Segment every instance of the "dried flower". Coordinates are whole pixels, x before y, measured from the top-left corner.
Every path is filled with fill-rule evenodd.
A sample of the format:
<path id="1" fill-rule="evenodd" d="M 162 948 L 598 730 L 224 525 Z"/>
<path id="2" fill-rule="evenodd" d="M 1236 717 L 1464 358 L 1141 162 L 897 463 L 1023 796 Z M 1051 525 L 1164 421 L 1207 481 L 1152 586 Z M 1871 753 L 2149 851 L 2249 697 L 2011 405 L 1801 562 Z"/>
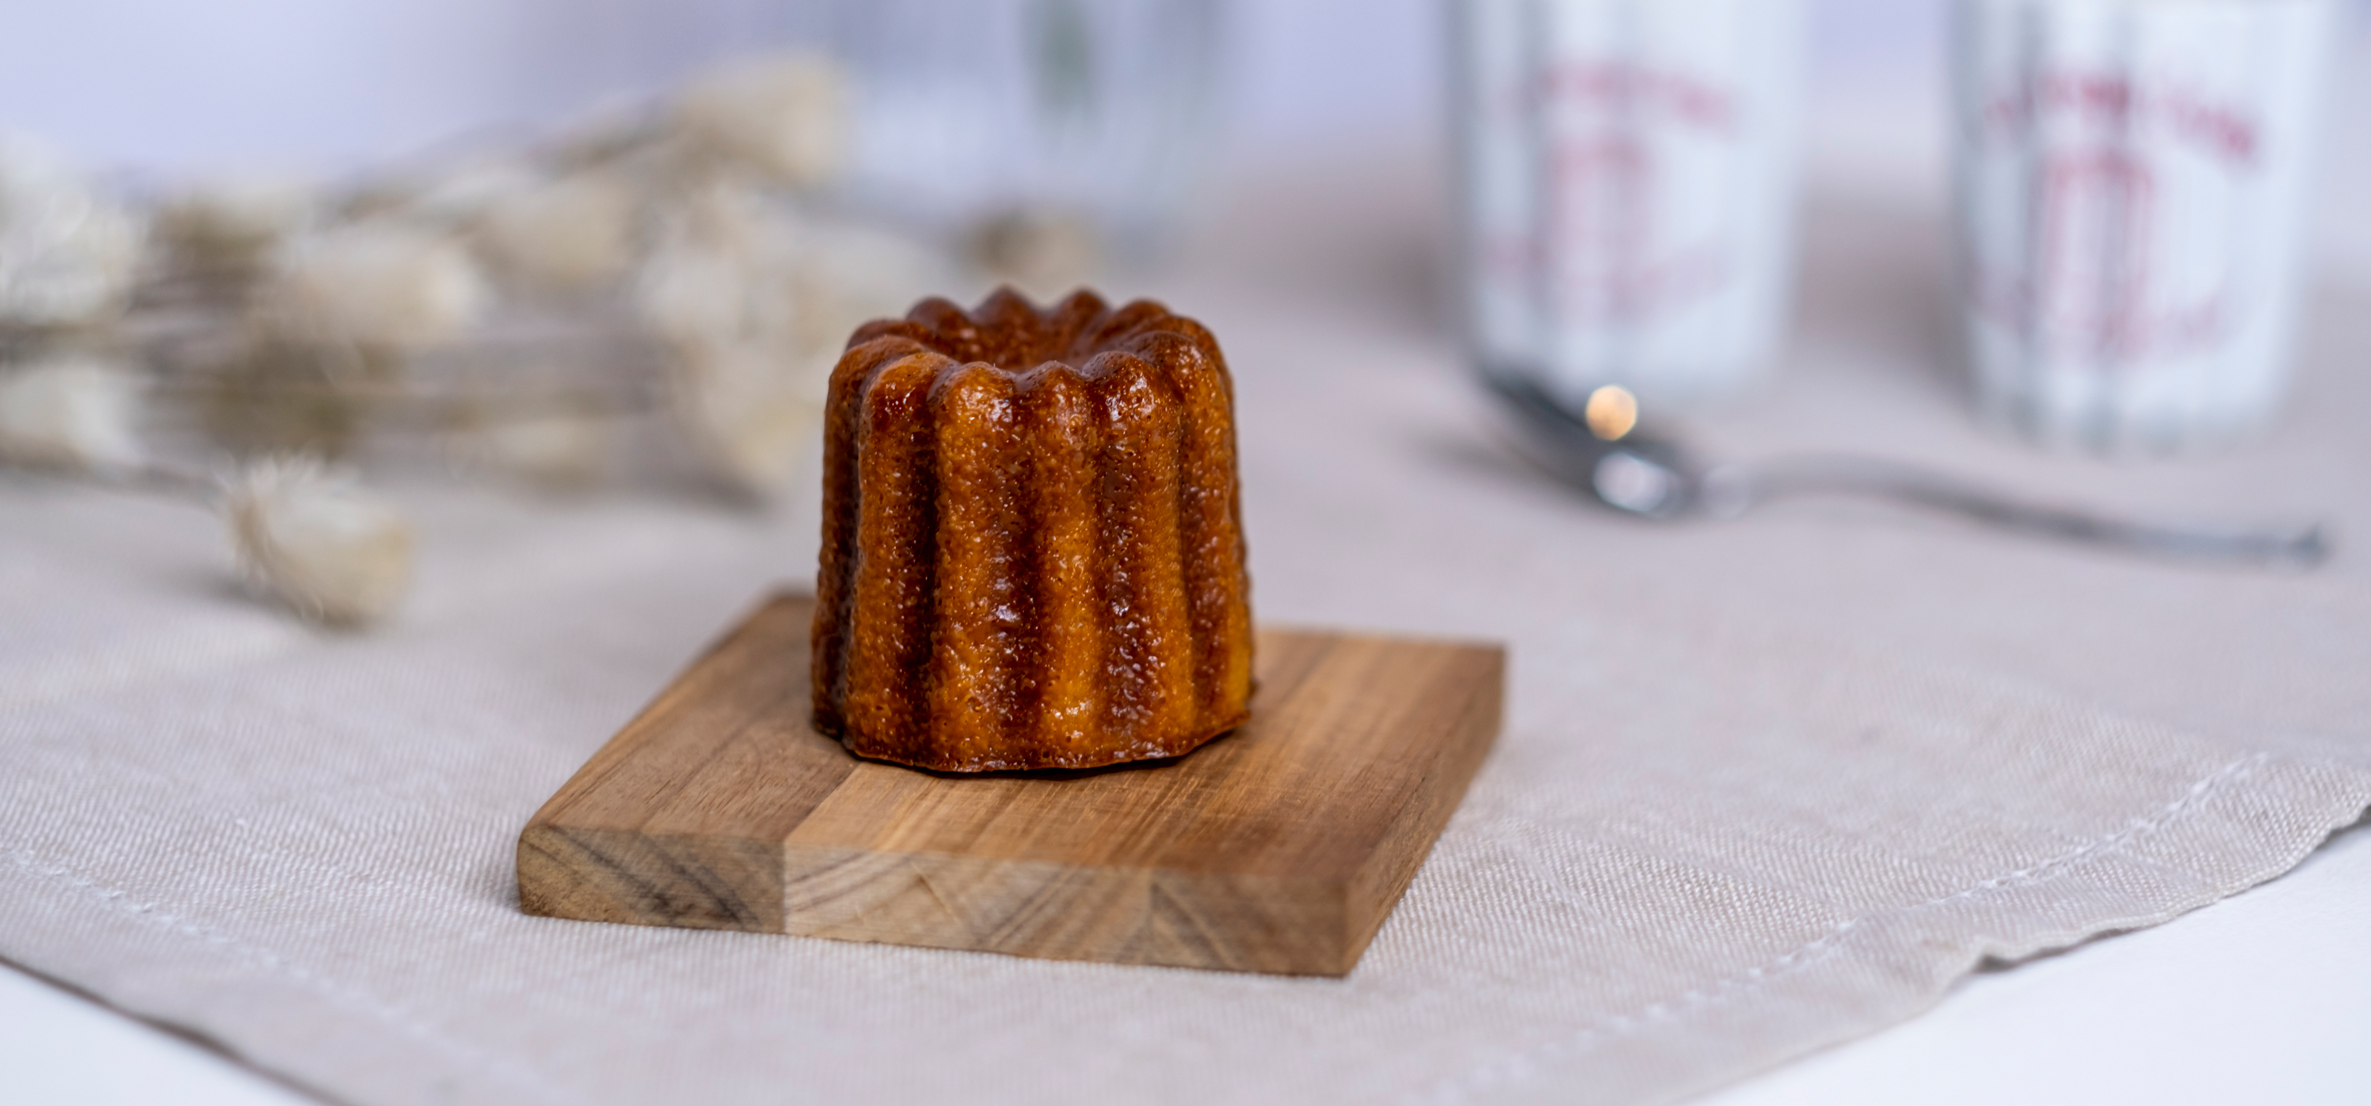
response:
<path id="1" fill-rule="evenodd" d="M 797 477 L 821 430 L 822 400 L 820 390 L 791 374 L 762 347 L 693 348 L 684 352 L 673 380 L 676 421 L 715 477 L 733 492 L 757 500 L 771 500 L 783 494 Z"/>
<path id="2" fill-rule="evenodd" d="M 140 227 L 126 212 L 97 193 L 58 157 L 29 140 L 0 136 L 0 324 L 51 326 L 85 323 L 113 314 L 122 308 L 133 282 L 142 237 Z"/>
<path id="3" fill-rule="evenodd" d="M 485 309 L 487 296 L 483 278 L 465 250 L 446 235 L 388 218 L 338 227 L 297 244 L 265 293 L 266 317 L 276 331 L 317 340 L 341 340 L 399 348 L 432 344 L 450 339 L 472 324 Z"/>
<path id="4" fill-rule="evenodd" d="M 408 588 L 412 570 L 413 538 L 410 524 L 400 512 L 364 491 L 350 475 L 324 468 L 317 459 L 285 456 L 251 463 L 227 486 L 222 503 L 239 562 L 249 577 L 305 617 L 333 625 L 358 625 L 381 619 L 395 607 Z"/>
<path id="5" fill-rule="evenodd" d="M 562 289 L 583 287 L 616 276 L 632 261 L 636 197 L 622 182 L 607 174 L 587 173 L 562 179 L 500 198 L 491 203 L 475 227 L 476 237 L 491 257 L 508 271 L 533 284 Z"/>
<path id="6" fill-rule="evenodd" d="M 663 245 L 646 258 L 634 288 L 636 311 L 657 334 L 675 344 L 733 341 L 746 330 L 751 275 L 744 260 L 732 251 L 695 242 L 675 241 Z"/>
<path id="7" fill-rule="evenodd" d="M 851 222 L 810 222 L 802 226 L 793 247 L 797 262 L 790 268 L 791 309 L 796 311 L 801 346 L 836 362 L 853 330 L 873 318 L 900 315 L 918 298 L 949 286 L 957 279 L 945 257 L 911 238 L 870 225 Z"/>
<path id="8" fill-rule="evenodd" d="M 543 147 L 549 164 L 569 172 L 631 164 L 651 152 L 667 135 L 666 121 L 653 104 L 632 97 L 609 97 L 597 101 L 587 110 L 558 128 Z"/>
<path id="9" fill-rule="evenodd" d="M 596 481 L 610 458 L 614 435 L 609 421 L 583 411 L 563 408 L 544 413 L 503 419 L 487 425 L 481 432 L 485 455 L 498 466 L 546 488 L 580 488 Z"/>
<path id="10" fill-rule="evenodd" d="M 944 277 L 943 267 L 929 251 L 896 235 L 853 224 L 802 221 L 752 190 L 727 183 L 708 188 L 665 228 L 636 285 L 637 309 L 676 353 L 668 365 L 676 423 L 716 477 L 740 493 L 759 499 L 776 497 L 793 482 L 818 430 L 829 374 L 853 329 L 869 318 L 894 313 Z"/>
<path id="11" fill-rule="evenodd" d="M 633 290 L 636 311 L 653 330 L 670 342 L 716 344 L 741 341 L 766 328 L 775 312 L 771 285 L 775 275 L 787 269 L 796 231 L 787 212 L 742 182 L 726 178 L 698 189 L 660 221 L 653 248 L 644 259 Z"/>
<path id="12" fill-rule="evenodd" d="M 258 264 L 273 250 L 306 230 L 316 218 L 318 202 L 313 189 L 302 179 L 268 176 L 249 176 L 202 182 L 166 202 L 157 213 L 157 231 L 178 255 L 199 268 L 245 270 Z"/>
<path id="13" fill-rule="evenodd" d="M 347 200 L 342 215 L 355 222 L 394 218 L 436 230 L 455 231 L 476 220 L 499 201 L 537 187 L 543 177 L 521 157 L 506 153 L 491 153 L 469 157 L 450 164 L 390 174 L 368 182 Z"/>
<path id="14" fill-rule="evenodd" d="M 814 55 L 792 53 L 721 67 L 700 77 L 684 88 L 675 100 L 674 123 L 698 147 L 744 165 L 775 182 L 792 186 L 813 186 L 837 172 L 844 142 L 842 75 L 831 61 Z"/>
<path id="15" fill-rule="evenodd" d="M 0 457 L 16 463 L 69 469 L 102 474 L 119 473 L 140 467 L 144 457 L 135 433 L 145 381 L 132 371 L 110 361 L 85 355 L 62 355 L 0 376 Z"/>
<path id="16" fill-rule="evenodd" d="M 203 383 L 197 412 L 214 441 L 242 458 L 279 453 L 305 453 L 335 459 L 350 453 L 365 437 L 375 392 L 388 383 L 392 367 L 349 346 L 281 335 L 263 326 L 250 326 L 187 377 Z"/>
<path id="17" fill-rule="evenodd" d="M 1092 279 L 1102 261 L 1102 242 L 1093 223 L 1085 217 L 1041 208 L 1020 208 L 983 221 L 970 233 L 966 247 L 975 265 L 992 278 L 1043 296 L 1057 295 Z"/>
<path id="18" fill-rule="evenodd" d="M 853 329 L 869 318 L 900 312 L 918 295 L 951 279 L 946 264 L 937 254 L 901 235 L 854 222 L 808 220 L 746 187 L 728 182 L 705 189 L 663 226 L 636 282 L 635 301 L 642 319 L 670 343 L 714 345 L 757 343 L 788 354 L 823 352 L 835 357 Z"/>

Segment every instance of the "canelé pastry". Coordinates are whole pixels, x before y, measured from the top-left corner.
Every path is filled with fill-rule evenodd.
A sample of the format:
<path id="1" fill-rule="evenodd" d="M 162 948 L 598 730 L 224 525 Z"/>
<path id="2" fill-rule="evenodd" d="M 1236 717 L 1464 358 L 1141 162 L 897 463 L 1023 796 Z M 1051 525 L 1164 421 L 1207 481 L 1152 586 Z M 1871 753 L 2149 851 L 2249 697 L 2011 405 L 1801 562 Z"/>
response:
<path id="1" fill-rule="evenodd" d="M 860 755 L 948 772 L 1081 767 L 1181 755 L 1245 721 L 1250 694 L 1252 641 L 1235 457 L 1230 379 L 1215 339 L 1203 326 L 1144 300 L 1115 309 L 1083 290 L 1045 311 L 1005 288 L 968 313 L 942 298 L 923 301 L 905 319 L 870 322 L 855 333 L 832 378 L 827 421 L 823 534 L 813 646 L 815 724 Z"/>

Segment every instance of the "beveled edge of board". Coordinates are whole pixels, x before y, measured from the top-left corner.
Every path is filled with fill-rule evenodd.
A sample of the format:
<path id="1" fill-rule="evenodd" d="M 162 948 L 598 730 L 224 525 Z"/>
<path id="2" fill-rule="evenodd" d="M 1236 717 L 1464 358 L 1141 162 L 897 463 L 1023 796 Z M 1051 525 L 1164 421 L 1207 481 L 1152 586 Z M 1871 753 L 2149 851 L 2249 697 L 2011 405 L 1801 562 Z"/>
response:
<path id="1" fill-rule="evenodd" d="M 950 777 L 859 759 L 806 724 L 806 596 L 786 589 L 767 596 L 704 651 L 545 802 L 522 831 L 517 847 L 520 906 L 526 914 L 620 923 L 783 933 L 1052 958 L 1293 974 L 1347 975 L 1390 914 L 1495 742 L 1504 702 L 1505 648 L 1494 643 L 1271 628 L 1259 632 L 1262 683 L 1252 723 L 1174 762 L 1083 771 Z M 1149 862 L 1111 864 L 894 844 L 798 841 L 801 827 L 852 775 L 908 794 L 1031 780 L 1126 790 L 1134 777 L 1183 779 L 1222 759 L 1262 769 L 1261 728 L 1299 704 L 1303 683 L 1343 645 L 1366 651 L 1416 650 L 1470 668 L 1461 694 L 1417 764 L 1399 766 L 1407 793 L 1350 860 L 1288 875 Z M 770 634 L 797 655 L 772 654 L 794 678 L 767 682 L 772 709 L 699 734 L 681 717 L 719 684 L 739 689 Z M 1121 923 L 1064 925 L 1067 908 L 1095 897 L 1143 900 Z M 768 808 L 714 811 L 698 801 L 684 824 L 681 798 L 748 790 L 753 776 Z M 701 756 L 693 769 L 649 775 L 647 759 Z M 1301 671 L 1268 673 L 1265 662 L 1281 653 L 1305 655 Z M 1256 939 L 1231 940 L 1228 928 L 1248 928 Z M 1012 910 L 1042 921 L 1016 926 Z"/>

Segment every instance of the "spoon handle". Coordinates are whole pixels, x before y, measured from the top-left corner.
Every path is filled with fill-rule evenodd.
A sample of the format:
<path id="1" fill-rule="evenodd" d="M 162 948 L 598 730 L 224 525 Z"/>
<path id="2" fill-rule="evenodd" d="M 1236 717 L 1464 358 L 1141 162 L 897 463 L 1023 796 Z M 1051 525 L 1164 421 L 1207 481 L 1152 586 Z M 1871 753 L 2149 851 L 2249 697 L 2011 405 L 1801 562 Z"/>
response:
<path id="1" fill-rule="evenodd" d="M 1516 374 L 1486 374 L 1485 382 L 1559 476 L 1607 506 L 1638 516 L 1666 519 L 1735 517 L 1774 498 L 1827 494 L 1867 495 L 1947 512 L 2007 531 L 2174 559 L 2296 569 L 2308 569 L 2327 559 L 2331 542 L 2321 526 L 2269 528 L 2154 523 L 2035 502 L 1950 473 L 1881 458 L 1846 454 L 1806 454 L 1702 469 L 1683 448 L 1670 441 L 1632 432 L 1610 441 L 1596 436 L 1583 418 L 1528 379 Z"/>
<path id="2" fill-rule="evenodd" d="M 2291 527 L 2253 527 L 2167 524 L 2112 516 L 2076 508 L 2038 503 L 1956 476 L 1914 465 L 1875 458 L 1843 455 L 1806 455 L 1718 467 L 1704 476 L 1703 502 L 1709 514 L 1732 515 L 1774 498 L 1823 494 L 1858 494 L 1893 500 L 1958 515 L 1999 529 L 2177 559 L 2230 562 L 2274 567 L 2309 568 L 2327 559 L 2331 542 L 2320 524 Z"/>

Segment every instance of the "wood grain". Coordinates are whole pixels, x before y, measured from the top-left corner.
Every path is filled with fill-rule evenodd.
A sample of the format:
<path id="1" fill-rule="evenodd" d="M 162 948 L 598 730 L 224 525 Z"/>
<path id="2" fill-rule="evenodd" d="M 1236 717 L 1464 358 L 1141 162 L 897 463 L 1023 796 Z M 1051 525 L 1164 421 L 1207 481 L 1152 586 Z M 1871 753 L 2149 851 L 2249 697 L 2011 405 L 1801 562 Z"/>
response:
<path id="1" fill-rule="evenodd" d="M 1505 653 L 1499 647 L 1280 630 L 1260 634 L 1251 722 L 1179 760 L 1095 772 L 949 776 L 857 759 L 809 726 L 808 659 L 811 600 L 783 595 L 769 600 L 686 671 L 547 802 L 522 833 L 517 851 L 521 907 L 530 914 L 622 923 L 759 931 L 1057 958 L 1295 974 L 1349 973 L 1419 867 L 1499 731 Z"/>

